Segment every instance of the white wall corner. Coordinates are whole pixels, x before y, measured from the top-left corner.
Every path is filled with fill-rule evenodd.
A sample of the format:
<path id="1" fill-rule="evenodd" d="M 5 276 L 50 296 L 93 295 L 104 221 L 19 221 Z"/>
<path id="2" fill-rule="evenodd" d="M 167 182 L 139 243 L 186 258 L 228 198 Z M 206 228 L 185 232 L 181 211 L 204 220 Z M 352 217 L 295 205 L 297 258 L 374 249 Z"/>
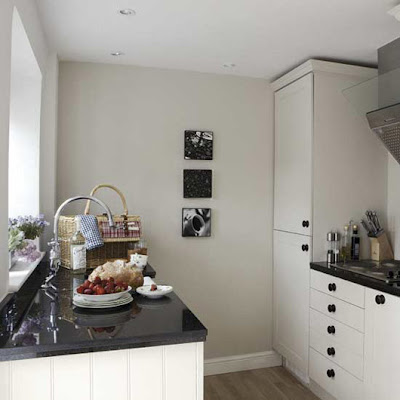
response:
<path id="1" fill-rule="evenodd" d="M 43 82 L 42 101 L 41 124 L 40 166 L 40 212 L 44 214 L 46 220 L 51 224 L 45 231 L 41 239 L 41 250 L 48 251 L 47 243 L 52 239 L 53 223 L 53 219 L 56 209 L 56 178 L 57 156 L 57 138 L 58 116 L 58 69 L 59 63 L 57 53 L 51 53 L 48 57 L 46 67 L 46 72 Z"/>
<path id="2" fill-rule="evenodd" d="M 282 358 L 279 354 L 272 350 L 270 351 L 234 356 L 209 359 L 204 361 L 204 372 L 205 376 L 221 374 L 241 371 L 264 368 L 274 367 L 282 365 Z"/>

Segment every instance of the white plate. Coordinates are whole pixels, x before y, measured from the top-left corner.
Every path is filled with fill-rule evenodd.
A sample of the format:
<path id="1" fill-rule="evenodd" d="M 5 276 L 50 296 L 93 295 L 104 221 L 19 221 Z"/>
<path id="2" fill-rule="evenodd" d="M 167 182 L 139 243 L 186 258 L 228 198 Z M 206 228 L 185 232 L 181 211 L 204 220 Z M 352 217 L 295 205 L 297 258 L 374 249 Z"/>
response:
<path id="1" fill-rule="evenodd" d="M 128 293 L 124 293 L 124 296 L 123 296 L 118 299 L 108 301 L 104 302 L 94 302 L 88 301 L 80 295 L 75 295 L 73 299 L 73 304 L 79 306 L 79 307 L 92 308 L 106 308 L 117 307 L 123 305 L 128 304 L 133 301 L 133 300 L 132 296 Z"/>
<path id="2" fill-rule="evenodd" d="M 136 288 L 136 292 L 146 297 L 153 299 L 158 299 L 169 293 L 173 292 L 173 288 L 172 286 L 162 285 L 157 285 L 157 290 L 153 291 L 151 291 L 151 285 L 146 285 Z"/>
<path id="3" fill-rule="evenodd" d="M 109 299 L 105 298 L 101 301 L 94 301 L 90 298 L 85 297 L 79 294 L 75 294 L 73 297 L 79 301 L 92 304 L 104 304 L 113 303 L 132 297 L 130 293 L 129 292 L 125 292 L 119 298 L 115 299 Z M 105 297 L 103 296 L 92 296 L 95 297 Z"/>
<path id="4" fill-rule="evenodd" d="M 75 295 L 79 296 L 84 299 L 94 303 L 94 302 L 98 302 L 102 303 L 107 301 L 114 300 L 118 299 L 122 297 L 127 293 L 128 293 L 133 289 L 129 285 L 126 291 L 108 294 L 98 295 L 92 295 L 82 294 L 78 293 L 75 288 Z"/>

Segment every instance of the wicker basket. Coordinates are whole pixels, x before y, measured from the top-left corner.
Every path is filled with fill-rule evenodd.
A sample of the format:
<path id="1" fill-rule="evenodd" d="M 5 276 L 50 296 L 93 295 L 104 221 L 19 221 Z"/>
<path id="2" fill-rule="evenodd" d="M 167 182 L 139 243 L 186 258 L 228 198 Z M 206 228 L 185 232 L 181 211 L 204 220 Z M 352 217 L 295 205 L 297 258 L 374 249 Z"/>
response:
<path id="1" fill-rule="evenodd" d="M 96 191 L 101 188 L 108 188 L 114 190 L 120 197 L 123 205 L 124 213 L 120 215 L 113 215 L 114 223 L 121 228 L 112 230 L 109 229 L 107 216 L 101 215 L 96 216 L 98 223 L 100 233 L 104 241 L 104 246 L 91 250 L 87 250 L 87 268 L 94 268 L 108 261 L 113 261 L 117 259 L 127 259 L 128 245 L 131 242 L 139 241 L 141 236 L 141 220 L 139 216 L 129 215 L 126 200 L 121 191 L 112 185 L 103 184 L 96 186 L 89 195 L 93 196 Z M 75 216 L 61 216 L 59 222 L 59 227 L 58 231 L 61 251 L 61 266 L 70 269 L 71 267 L 70 258 L 70 239 L 76 231 Z M 88 215 L 90 211 L 90 199 L 86 205 L 84 214 Z M 133 226 L 133 230 L 128 230 L 128 226 Z"/>

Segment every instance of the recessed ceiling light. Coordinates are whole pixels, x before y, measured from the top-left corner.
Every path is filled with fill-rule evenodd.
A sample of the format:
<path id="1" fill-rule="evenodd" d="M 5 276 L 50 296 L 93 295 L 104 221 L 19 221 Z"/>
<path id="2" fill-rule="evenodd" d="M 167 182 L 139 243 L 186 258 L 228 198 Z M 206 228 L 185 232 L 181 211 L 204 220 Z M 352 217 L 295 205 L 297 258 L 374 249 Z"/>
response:
<path id="1" fill-rule="evenodd" d="M 112 52 L 111 55 L 114 56 L 123 56 L 125 53 L 118 51 L 116 52 Z"/>
<path id="2" fill-rule="evenodd" d="M 224 63 L 223 66 L 225 68 L 235 68 L 236 66 L 236 64 L 232 63 Z"/>
<path id="3" fill-rule="evenodd" d="M 132 9 L 122 9 L 120 11 L 119 9 L 119 13 L 122 15 L 127 16 L 132 16 L 136 15 L 136 12 Z"/>

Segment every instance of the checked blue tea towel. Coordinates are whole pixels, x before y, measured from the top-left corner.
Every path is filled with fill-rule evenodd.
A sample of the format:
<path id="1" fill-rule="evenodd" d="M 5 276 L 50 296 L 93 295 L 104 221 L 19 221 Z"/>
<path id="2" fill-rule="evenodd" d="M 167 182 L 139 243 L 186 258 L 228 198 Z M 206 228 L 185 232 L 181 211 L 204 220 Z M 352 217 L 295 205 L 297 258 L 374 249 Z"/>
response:
<path id="1" fill-rule="evenodd" d="M 104 244 L 103 238 L 101 236 L 99 230 L 96 216 L 92 215 L 79 215 L 81 223 L 81 234 L 85 237 L 87 250 L 91 250 L 103 246 Z"/>

